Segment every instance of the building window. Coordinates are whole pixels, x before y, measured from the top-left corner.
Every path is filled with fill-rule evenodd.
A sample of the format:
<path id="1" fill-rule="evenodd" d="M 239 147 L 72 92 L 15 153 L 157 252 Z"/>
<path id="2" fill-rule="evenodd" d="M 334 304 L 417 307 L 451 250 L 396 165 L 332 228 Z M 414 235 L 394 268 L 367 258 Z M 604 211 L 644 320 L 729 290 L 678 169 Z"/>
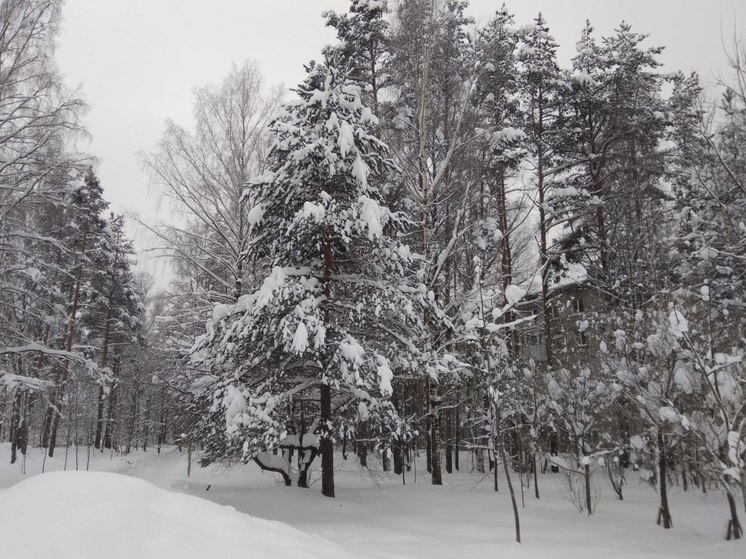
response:
<path id="1" fill-rule="evenodd" d="M 577 313 L 581 313 L 584 312 L 584 303 L 582 299 L 580 298 L 574 298 L 572 302 L 574 311 Z"/>
<path id="2" fill-rule="evenodd" d="M 521 336 L 524 347 L 535 347 L 539 345 L 543 342 L 543 337 L 541 333 L 534 331 L 528 331 Z"/>

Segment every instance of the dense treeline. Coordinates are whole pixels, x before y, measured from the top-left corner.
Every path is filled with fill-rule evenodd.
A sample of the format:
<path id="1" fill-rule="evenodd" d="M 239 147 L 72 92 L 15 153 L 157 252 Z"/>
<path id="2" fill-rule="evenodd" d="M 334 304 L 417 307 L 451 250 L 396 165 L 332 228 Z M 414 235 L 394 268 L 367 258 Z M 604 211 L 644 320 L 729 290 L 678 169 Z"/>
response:
<path id="1" fill-rule="evenodd" d="M 144 157 L 156 185 L 173 205 L 171 221 L 146 225 L 176 272 L 168 291 L 148 296 L 147 281 L 134 278 L 120 217 L 107 218 L 98 181 L 82 159 L 65 153 L 64 137 L 77 129 L 78 101 L 60 97 L 61 85 L 38 90 L 16 78 L 11 101 L 26 94 L 46 117 L 42 125 L 8 135 L 2 186 L 2 340 L 5 432 L 15 446 L 77 444 L 121 450 L 171 441 L 200 451 L 202 462 L 249 460 L 281 475 L 287 485 L 307 486 L 309 468 L 320 455 L 323 495 L 334 496 L 334 449 L 405 476 L 415 453 L 425 451 L 433 485 L 467 453 L 478 471 L 502 468 L 512 495 L 512 476 L 532 473 L 535 496 L 540 498 L 537 470 L 550 467 L 567 480 L 569 497 L 581 512 L 593 513 L 597 476 L 604 474 L 622 500 L 627 471 L 634 467 L 656 486 L 660 497 L 659 525 L 672 527 L 666 489 L 674 478 L 705 491 L 717 485 L 728 497 L 728 537 L 741 537 L 738 500 L 746 493 L 746 401 L 744 372 L 746 239 L 746 74 L 740 42 L 731 51 L 733 78 L 710 104 L 696 75 L 661 72 L 658 47 L 623 23 L 608 37 L 597 37 L 590 23 L 581 31 L 576 55 L 565 69 L 556 61 L 556 44 L 542 15 L 522 28 L 504 7 L 479 30 L 466 14 L 466 1 L 352 0 L 348 13 L 323 15 L 339 39 L 308 64 L 306 80 L 286 96 L 266 89 L 256 66 L 237 66 L 220 86 L 197 91 L 192 131 L 169 122 L 158 152 Z M 49 9 L 28 32 L 44 56 L 28 55 L 55 80 L 49 58 L 56 11 L 45 2 L 5 2 L 3 16 L 18 25 L 31 25 L 7 8 Z"/>
<path id="2" fill-rule="evenodd" d="M 133 273 L 133 248 L 125 233 L 123 217 L 110 212 L 89 157 L 69 149 L 82 132 L 80 117 L 86 106 L 77 95 L 67 90 L 54 66 L 54 44 L 62 5 L 54 0 L 4 0 L 0 5 L 0 154 L 0 385 L 2 389 L 2 434 L 11 444 L 11 462 L 31 446 L 43 446 L 51 457 L 58 448 L 75 449 L 75 465 L 84 459 L 79 449 L 127 449 L 154 441 L 163 443 L 171 399 L 156 373 L 159 360 L 151 342 L 158 331 L 144 313 L 149 280 Z"/>

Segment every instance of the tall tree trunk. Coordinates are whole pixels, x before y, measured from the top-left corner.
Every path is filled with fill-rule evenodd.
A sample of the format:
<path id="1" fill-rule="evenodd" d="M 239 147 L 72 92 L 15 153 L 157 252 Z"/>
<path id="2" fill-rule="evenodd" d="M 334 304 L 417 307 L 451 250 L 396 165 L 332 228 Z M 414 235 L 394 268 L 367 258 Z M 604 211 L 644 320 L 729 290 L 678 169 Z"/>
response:
<path id="1" fill-rule="evenodd" d="M 393 463 L 394 471 L 395 475 L 402 475 L 403 471 L 403 453 L 401 439 L 395 438 L 392 448 L 393 456 Z"/>
<path id="2" fill-rule="evenodd" d="M 134 387 L 132 401 L 132 406 L 130 415 L 130 419 L 127 438 L 126 453 L 127 454 L 131 453 L 133 441 L 135 441 L 135 448 L 137 447 L 136 440 L 137 418 L 139 414 L 140 387 L 139 378 L 135 375 L 134 382 Z"/>
<path id="3" fill-rule="evenodd" d="M 21 408 L 23 395 L 20 389 L 18 389 L 13 399 L 12 406 L 10 429 L 9 435 L 11 442 L 11 452 L 10 463 L 14 464 L 17 458 L 17 453 L 19 437 L 21 417 Z"/>
<path id="4" fill-rule="evenodd" d="M 505 185 L 505 171 L 501 168 L 498 178 L 498 184 L 497 203 L 499 226 L 503 235 L 500 241 L 500 269 L 503 292 L 504 294 L 512 283 L 513 277 L 513 269 L 512 248 L 510 236 L 510 227 L 508 219 L 508 214 L 507 193 Z M 519 349 L 519 331 L 515 328 L 510 328 L 510 337 L 509 350 L 514 357 L 517 357 Z M 513 309 L 509 309 L 504 315 L 502 320 L 506 323 L 512 323 L 515 319 L 515 313 Z"/>
<path id="5" fill-rule="evenodd" d="M 459 455 L 460 433 L 461 430 L 459 405 L 456 405 L 454 412 L 455 413 L 454 424 L 454 466 L 457 472 L 460 470 Z M 460 401 L 458 396 L 456 401 Z"/>
<path id="6" fill-rule="evenodd" d="M 76 274 L 72 297 L 72 304 L 69 316 L 66 335 L 65 348 L 67 352 L 71 353 L 75 334 L 76 322 L 76 318 L 79 305 L 83 266 L 81 261 L 86 247 L 86 240 L 87 234 L 84 229 L 80 242 L 81 248 L 80 252 L 77 256 Z M 52 409 L 49 439 L 48 442 L 48 456 L 53 457 L 54 452 L 64 396 L 69 374 L 69 360 L 65 359 L 62 370 L 60 375 L 57 393 L 54 399 L 54 405 L 50 401 L 50 409 Z"/>
<path id="7" fill-rule="evenodd" d="M 99 385 L 97 407 L 97 421 L 96 426 L 94 447 L 103 450 L 102 442 L 103 420 L 105 393 L 104 380 Z M 112 312 L 112 291 L 110 288 L 107 306 L 107 315 L 106 313 L 101 359 L 101 367 L 105 368 L 107 365 L 110 336 Z"/>
<path id="8" fill-rule="evenodd" d="M 320 445 L 321 449 L 322 487 L 322 495 L 329 497 L 335 497 L 333 444 L 332 433 L 330 427 L 332 419 L 331 392 L 331 387 L 327 384 L 321 384 L 320 391 L 321 435 L 322 435 Z"/>
<path id="9" fill-rule="evenodd" d="M 109 399 L 109 404 L 107 412 L 107 418 L 105 426 L 103 444 L 105 449 L 112 449 L 113 445 L 114 423 L 117 404 L 118 386 L 115 381 L 110 390 Z M 119 358 L 115 357 L 114 367 L 115 379 L 118 375 L 119 365 Z"/>
<path id="10" fill-rule="evenodd" d="M 583 465 L 584 480 L 585 488 L 585 497 L 586 503 L 587 513 L 590 517 L 593 513 L 592 508 L 591 477 L 590 464 L 588 463 Z"/>
<path id="11" fill-rule="evenodd" d="M 672 521 L 669 508 L 667 489 L 667 474 L 668 464 L 667 451 L 664 440 L 663 434 L 659 431 L 657 436 L 658 448 L 659 483 L 660 491 L 660 504 L 657 521 L 658 526 L 662 524 L 663 528 L 668 529 L 672 527 Z"/>
<path id="12" fill-rule="evenodd" d="M 442 485 L 442 472 L 440 450 L 441 429 L 440 428 L 440 398 L 437 383 L 430 381 L 430 410 L 431 424 L 430 439 L 432 468 L 431 477 L 432 485 Z"/>
<path id="13" fill-rule="evenodd" d="M 150 415 L 151 411 L 152 397 L 148 397 L 145 404 L 145 415 L 143 423 L 143 427 L 142 448 L 144 452 L 146 452 L 149 438 L 150 434 Z"/>
<path id="14" fill-rule="evenodd" d="M 453 448 L 452 423 L 453 425 L 452 409 L 448 409 L 444 414 L 445 424 L 445 434 L 446 472 L 450 474 L 453 473 Z"/>
<path id="15" fill-rule="evenodd" d="M 334 473 L 334 455 L 332 425 L 332 402 L 331 387 L 323 380 L 320 389 L 320 403 L 321 437 L 320 443 L 322 475 L 322 495 L 333 498 L 335 494 Z M 333 262 L 331 243 L 327 240 L 324 245 L 324 291 L 327 298 L 331 296 L 331 285 L 330 280 L 332 272 Z"/>

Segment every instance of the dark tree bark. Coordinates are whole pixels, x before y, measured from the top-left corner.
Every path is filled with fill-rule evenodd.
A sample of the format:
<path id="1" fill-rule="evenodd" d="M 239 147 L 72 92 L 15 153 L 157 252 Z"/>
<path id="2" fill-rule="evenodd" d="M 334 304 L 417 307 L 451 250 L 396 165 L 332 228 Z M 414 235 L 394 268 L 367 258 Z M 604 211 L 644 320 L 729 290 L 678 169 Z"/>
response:
<path id="1" fill-rule="evenodd" d="M 593 513 L 592 508 L 591 479 L 590 464 L 584 464 L 583 468 L 585 487 L 585 493 L 587 513 L 590 517 Z"/>
<path id="2" fill-rule="evenodd" d="M 454 429 L 454 466 L 456 471 L 460 471 L 459 458 L 460 430 L 461 432 L 460 415 L 459 406 L 457 405 L 454 411 L 455 415 L 454 422 L 455 422 Z"/>
<path id="3" fill-rule="evenodd" d="M 453 457 L 452 434 L 452 410 L 449 409 L 445 414 L 445 445 L 446 463 L 445 467 L 448 474 L 453 473 Z"/>
<path id="4" fill-rule="evenodd" d="M 76 320 L 80 299 L 80 291 L 83 271 L 82 256 L 85 252 L 87 235 L 85 228 L 82 233 L 80 244 L 80 252 L 77 258 L 76 273 L 72 296 L 71 308 L 68 321 L 65 344 L 65 350 L 71 353 L 76 329 Z M 69 374 L 69 360 L 65 360 L 60 374 L 58 380 L 58 387 L 56 395 L 49 406 L 51 421 L 47 424 L 50 426 L 48 444 L 48 453 L 49 457 L 53 457 L 61 414 L 61 409 L 64 397 Z"/>
<path id="5" fill-rule="evenodd" d="M 658 456 L 659 476 L 660 498 L 660 505 L 657 520 L 657 524 L 662 526 L 666 529 L 670 529 L 672 525 L 667 493 L 667 474 L 668 464 L 667 451 L 664 440 L 663 434 L 659 432 L 657 437 L 659 457 Z"/>
<path id="6" fill-rule="evenodd" d="M 740 523 L 738 516 L 736 502 L 732 492 L 726 488 L 726 495 L 728 500 L 729 510 L 731 517 L 728 523 L 726 535 L 726 540 L 739 539 L 743 536 L 743 529 Z"/>
<path id="7" fill-rule="evenodd" d="M 400 439 L 394 439 L 394 443 L 392 447 L 393 459 L 393 463 L 394 471 L 395 475 L 402 475 L 403 469 L 403 456 Z"/>
<path id="8" fill-rule="evenodd" d="M 320 388 L 321 435 L 320 448 L 321 446 L 322 490 L 322 495 L 329 497 L 335 498 L 333 442 L 330 426 L 332 419 L 332 405 L 331 390 L 330 386 L 326 384 L 322 384 Z"/>
<path id="9" fill-rule="evenodd" d="M 106 423 L 104 431 L 104 437 L 103 444 L 105 449 L 112 449 L 113 445 L 113 437 L 115 414 L 118 396 L 118 385 L 114 384 L 111 388 L 109 398 L 109 404 Z M 117 373 L 119 366 L 118 361 L 115 361 L 115 373 Z"/>
<path id="10" fill-rule="evenodd" d="M 96 426 L 94 447 L 103 450 L 102 441 L 103 421 L 105 397 L 105 389 L 103 380 L 99 386 L 97 408 L 97 421 Z M 101 363 L 101 367 L 105 368 L 107 365 L 111 326 L 111 320 L 113 311 L 112 306 L 112 291 L 110 288 L 107 305 L 107 314 L 105 320 L 104 333 L 102 346 Z"/>
<path id="11" fill-rule="evenodd" d="M 10 463 L 12 464 L 16 463 L 20 428 L 21 414 L 21 408 L 23 395 L 20 389 L 18 390 L 13 400 L 12 407 L 10 427 L 11 452 Z"/>
<path id="12" fill-rule="evenodd" d="M 429 382 L 430 391 L 429 395 L 430 405 L 431 429 L 430 434 L 431 462 L 432 466 L 431 477 L 431 481 L 432 485 L 442 485 L 442 472 L 440 450 L 441 429 L 440 428 L 440 399 L 437 382 Z"/>

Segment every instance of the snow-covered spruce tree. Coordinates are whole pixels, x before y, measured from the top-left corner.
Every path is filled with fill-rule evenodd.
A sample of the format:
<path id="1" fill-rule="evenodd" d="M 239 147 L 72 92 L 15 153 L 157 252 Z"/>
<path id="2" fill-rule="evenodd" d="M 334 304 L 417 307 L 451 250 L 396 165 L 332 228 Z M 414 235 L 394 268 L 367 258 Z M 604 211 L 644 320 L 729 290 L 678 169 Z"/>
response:
<path id="1" fill-rule="evenodd" d="M 255 460 L 263 468 L 283 473 L 286 483 L 291 483 L 290 451 L 278 457 L 270 451 L 295 447 L 299 455 L 300 484 L 304 484 L 309 457 L 321 452 L 322 494 L 334 497 L 333 452 L 336 432 L 355 415 L 385 424 L 388 431 L 397 428 L 397 413 L 387 398 L 392 394 L 392 370 L 405 370 L 416 365 L 415 339 L 421 329 L 418 290 L 405 286 L 404 273 L 411 262 L 410 250 L 395 239 L 404 221 L 379 203 L 381 195 L 374 173 L 391 165 L 383 158 L 387 147 L 369 132 L 377 120 L 361 101 L 359 88 L 350 80 L 348 70 L 331 57 L 321 64 L 311 63 L 306 80 L 296 90 L 299 100 L 288 103 L 271 128 L 275 136 L 268 172 L 251 185 L 259 200 L 249 213 L 253 228 L 252 252 L 271 261 L 272 271 L 259 289 L 239 299 L 235 306 L 219 306 L 198 349 L 218 379 L 213 386 L 212 405 L 201 427 L 208 437 L 207 461 L 229 457 Z"/>
<path id="2" fill-rule="evenodd" d="M 124 216 L 111 214 L 106 221 L 106 225 L 97 245 L 97 253 L 91 256 L 96 271 L 91 278 L 88 290 L 88 300 L 81 314 L 81 324 L 90 339 L 89 345 L 100 348 L 99 365 L 103 370 L 111 365 L 112 349 L 132 344 L 141 328 L 145 309 L 132 272 L 132 259 L 134 251 L 131 241 L 126 237 L 124 229 Z M 101 376 L 98 388 L 96 421 L 94 447 L 103 450 L 102 439 L 104 423 L 104 409 L 111 388 L 105 381 L 110 380 L 116 385 L 116 379 L 110 379 L 106 376 Z"/>
<path id="3" fill-rule="evenodd" d="M 61 233 L 63 241 L 72 248 L 70 256 L 74 263 L 68 278 L 63 278 L 64 289 L 69 291 L 68 309 L 62 349 L 68 353 L 72 351 L 80 336 L 78 329 L 81 311 L 87 302 L 91 278 L 97 273 L 97 264 L 91 257 L 99 254 L 105 233 L 105 220 L 102 214 L 108 206 L 108 202 L 103 198 L 103 190 L 97 177 L 92 169 L 88 169 L 85 174 L 72 184 L 68 196 L 66 209 L 68 222 Z M 65 361 L 55 370 L 54 383 L 55 387 L 51 392 L 44 421 L 42 440 L 48 451 L 49 456 L 53 457 L 68 384 L 71 379 L 70 361 Z"/>

